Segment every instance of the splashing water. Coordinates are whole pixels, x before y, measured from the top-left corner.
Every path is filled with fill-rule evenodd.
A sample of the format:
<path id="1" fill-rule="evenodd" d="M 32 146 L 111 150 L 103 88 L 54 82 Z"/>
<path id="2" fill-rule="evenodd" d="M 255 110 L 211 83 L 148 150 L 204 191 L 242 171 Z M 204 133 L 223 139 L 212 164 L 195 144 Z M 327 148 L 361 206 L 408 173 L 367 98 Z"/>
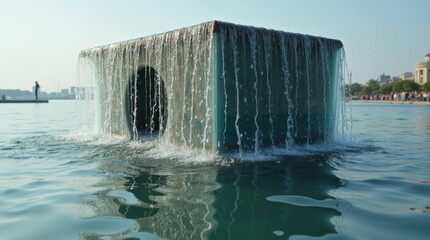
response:
<path id="1" fill-rule="evenodd" d="M 341 42 L 337 40 L 252 27 L 214 21 L 170 32 L 85 50 L 80 53 L 78 68 L 79 93 L 78 98 L 82 106 L 81 125 L 93 134 L 111 137 L 117 136 L 140 141 L 155 139 L 169 145 L 207 150 L 220 153 L 229 151 L 248 152 L 259 154 L 262 148 L 291 148 L 298 145 L 329 142 L 345 139 L 350 128 L 346 105 L 343 100 L 345 76 L 347 72 L 345 54 Z"/>

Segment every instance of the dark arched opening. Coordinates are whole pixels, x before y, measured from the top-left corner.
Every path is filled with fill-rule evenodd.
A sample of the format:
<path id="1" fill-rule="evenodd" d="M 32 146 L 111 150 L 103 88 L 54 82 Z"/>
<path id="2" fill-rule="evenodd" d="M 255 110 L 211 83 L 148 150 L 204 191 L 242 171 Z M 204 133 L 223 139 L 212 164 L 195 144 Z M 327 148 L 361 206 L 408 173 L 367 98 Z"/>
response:
<path id="1" fill-rule="evenodd" d="M 163 80 L 159 74 L 152 67 L 142 67 L 137 73 L 137 77 L 132 76 L 128 90 L 128 112 L 130 129 L 139 137 L 146 134 L 161 134 L 165 131 L 168 116 L 167 111 L 167 96 Z"/>

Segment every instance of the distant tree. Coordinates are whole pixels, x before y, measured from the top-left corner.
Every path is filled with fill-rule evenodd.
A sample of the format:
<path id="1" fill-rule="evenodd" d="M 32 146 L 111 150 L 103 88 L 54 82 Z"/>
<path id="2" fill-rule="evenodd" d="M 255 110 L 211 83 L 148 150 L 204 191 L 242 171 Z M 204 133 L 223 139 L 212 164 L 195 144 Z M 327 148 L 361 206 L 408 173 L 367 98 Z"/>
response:
<path id="1" fill-rule="evenodd" d="M 15 97 L 19 96 L 28 97 L 32 97 L 33 95 L 34 94 L 29 91 L 25 90 L 13 89 L 0 89 L 0 96 L 2 95 Z"/>
<path id="2" fill-rule="evenodd" d="M 430 91 L 430 82 L 429 81 L 425 83 L 422 87 L 423 91 Z"/>
<path id="3" fill-rule="evenodd" d="M 378 92 L 380 86 L 377 80 L 372 79 L 368 81 L 367 87 L 370 89 L 372 95 L 373 94 L 374 94 Z"/>
<path id="4" fill-rule="evenodd" d="M 367 86 L 364 86 L 360 92 L 360 95 L 364 96 L 365 95 L 372 95 L 372 89 Z"/>
<path id="5" fill-rule="evenodd" d="M 359 95 L 362 89 L 363 88 L 361 84 L 357 83 L 353 83 L 346 86 L 348 87 L 345 88 L 349 89 L 349 92 L 351 96 L 355 96 Z"/>
<path id="6" fill-rule="evenodd" d="M 393 83 L 392 84 L 392 91 L 398 93 L 405 91 L 403 90 L 403 86 L 402 81 L 397 81 Z"/>
<path id="7" fill-rule="evenodd" d="M 392 91 L 393 87 L 393 84 L 385 84 L 383 85 L 379 88 L 378 93 L 383 94 L 390 94 L 393 90 Z"/>
<path id="8" fill-rule="evenodd" d="M 411 92 L 412 91 L 419 91 L 420 89 L 420 85 L 415 82 L 412 80 L 404 80 L 406 81 L 401 81 L 403 86 L 403 91 Z"/>

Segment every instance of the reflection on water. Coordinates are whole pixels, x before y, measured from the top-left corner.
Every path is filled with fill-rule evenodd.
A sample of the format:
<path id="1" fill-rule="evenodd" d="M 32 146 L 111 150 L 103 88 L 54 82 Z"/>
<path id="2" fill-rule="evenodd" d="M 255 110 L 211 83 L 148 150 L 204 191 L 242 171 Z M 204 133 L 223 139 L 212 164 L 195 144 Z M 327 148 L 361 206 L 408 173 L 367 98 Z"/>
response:
<path id="1" fill-rule="evenodd" d="M 100 169 L 104 176 L 102 181 L 97 184 L 104 189 L 89 197 L 81 204 L 93 206 L 91 218 L 101 218 L 114 217 L 134 220 L 136 224 L 116 234 L 107 236 L 114 238 L 124 236 L 131 239 L 203 239 L 208 230 L 212 228 L 213 220 L 210 206 L 213 201 L 212 191 L 218 187 L 214 180 L 216 171 L 210 166 L 198 167 L 189 166 L 184 168 L 172 166 L 171 161 L 162 166 L 156 163 L 157 167 L 150 167 L 156 160 L 138 159 L 123 172 L 118 172 L 128 163 L 121 162 L 113 163 L 109 160 L 107 164 L 102 164 Z M 82 233 L 80 238 L 91 239 L 95 236 L 102 237 L 106 235 L 95 233 Z M 123 165 L 121 169 L 116 165 Z"/>
<path id="2" fill-rule="evenodd" d="M 329 151 L 325 145 L 308 155 L 288 156 L 276 161 L 242 162 L 229 159 L 202 161 L 199 154 L 174 159 L 172 151 L 152 144 L 124 142 L 120 139 L 93 138 L 88 135 L 83 139 L 65 135 L 73 124 L 70 117 L 75 103 L 68 101 L 53 101 L 46 105 L 38 105 L 38 110 L 31 105 L 2 106 L 0 132 L 0 239 L 230 239 L 400 239 L 428 239 L 430 215 L 429 207 L 430 192 L 429 135 L 430 123 L 425 121 L 430 115 L 429 106 L 363 104 L 353 103 L 354 121 L 354 136 L 363 143 Z M 33 111 L 40 112 L 38 122 L 27 121 L 28 116 L 35 115 Z M 41 134 L 40 129 L 46 130 L 50 134 Z M 161 154 L 156 148 L 166 149 Z M 26 112 L 18 118 L 13 116 Z"/>
<path id="3" fill-rule="evenodd" d="M 107 219 L 111 217 L 135 221 L 136 225 L 131 226 L 109 237 L 123 236 L 134 239 L 272 239 L 287 238 L 294 235 L 321 236 L 337 232 L 333 219 L 341 216 L 345 205 L 328 193 L 343 186 L 343 182 L 332 173 L 333 168 L 328 157 L 321 156 L 313 157 L 289 157 L 281 161 L 249 162 L 237 162 L 226 165 L 211 164 L 196 166 L 166 166 L 173 164 L 167 162 L 156 168 L 149 167 L 148 159 L 140 159 L 127 167 L 136 170 L 134 175 L 124 175 L 116 170 L 115 164 L 102 164 L 101 170 L 104 174 L 103 181 L 98 184 L 104 189 L 84 200 L 83 204 L 92 206 L 93 212 L 91 218 Z M 91 239 L 96 236 L 103 237 L 101 233 L 81 233 L 81 239 Z"/>
<path id="4" fill-rule="evenodd" d="M 427 207 L 417 208 L 410 208 L 410 210 L 424 213 L 430 213 L 430 206 L 425 206 Z"/>
<path id="5" fill-rule="evenodd" d="M 118 211 L 127 218 L 132 219 L 137 219 L 149 217 L 154 216 L 158 211 L 157 202 L 150 199 L 150 197 L 161 196 L 166 195 L 155 190 L 161 185 L 164 185 L 166 181 L 166 177 L 164 176 L 151 175 L 146 173 L 142 173 L 142 174 L 136 177 L 124 177 L 128 181 L 123 185 L 126 187 L 126 191 L 132 193 L 132 197 L 137 198 L 137 201 L 130 201 L 130 199 L 121 195 L 121 191 L 120 194 L 116 196 L 111 192 L 110 196 L 114 196 L 114 202 L 120 206 Z"/>
<path id="6" fill-rule="evenodd" d="M 293 235 L 321 236 L 331 233 L 337 233 L 334 224 L 330 221 L 333 217 L 342 215 L 338 206 L 323 206 L 316 204 L 301 205 L 286 201 L 273 201 L 272 197 L 285 198 L 293 196 L 301 196 L 308 199 L 321 200 L 332 199 L 328 192 L 342 186 L 341 180 L 331 173 L 332 168 L 324 157 L 318 158 L 305 158 L 287 159 L 282 162 L 248 163 L 237 165 L 233 167 L 223 167 L 218 170 L 217 180 L 222 186 L 214 192 L 215 200 L 213 206 L 215 210 L 214 218 L 217 224 L 210 235 L 210 239 L 266 239 L 277 238 L 281 235 L 286 238 Z"/>

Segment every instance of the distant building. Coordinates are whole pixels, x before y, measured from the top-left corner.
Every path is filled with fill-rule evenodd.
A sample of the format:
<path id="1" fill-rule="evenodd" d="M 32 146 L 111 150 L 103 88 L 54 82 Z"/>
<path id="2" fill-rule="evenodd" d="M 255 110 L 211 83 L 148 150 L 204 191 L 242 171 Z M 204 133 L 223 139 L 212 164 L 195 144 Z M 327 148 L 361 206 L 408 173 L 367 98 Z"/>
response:
<path id="1" fill-rule="evenodd" d="M 430 54 L 426 54 L 424 62 L 419 63 L 416 65 L 416 69 L 415 82 L 421 85 L 426 84 L 424 83 L 430 82 Z"/>
<path id="2" fill-rule="evenodd" d="M 393 76 L 392 78 L 392 82 L 395 82 L 403 80 L 401 77 L 402 76 Z"/>
<path id="3" fill-rule="evenodd" d="M 378 78 L 377 79 L 380 84 L 387 84 L 391 83 L 391 76 L 389 75 L 385 75 L 385 73 L 381 74 L 383 75 L 378 76 Z"/>
<path id="4" fill-rule="evenodd" d="M 70 94 L 77 95 L 77 94 L 79 91 L 79 87 L 72 86 L 71 88 L 70 86 Z"/>
<path id="5" fill-rule="evenodd" d="M 402 74 L 398 77 L 402 80 L 413 80 L 415 79 L 415 75 L 411 72 L 406 72 Z"/>
<path id="6" fill-rule="evenodd" d="M 88 90 L 84 87 L 80 87 L 73 86 L 71 87 L 70 88 L 70 89 L 69 93 L 73 95 L 85 94 L 87 91 Z"/>
<path id="7" fill-rule="evenodd" d="M 61 95 L 69 95 L 69 89 L 61 89 Z"/>
<path id="8" fill-rule="evenodd" d="M 71 87 L 70 88 L 70 95 L 76 96 L 76 98 L 80 98 L 83 97 L 93 99 L 95 95 L 95 89 L 91 87 L 90 88 L 82 87 L 73 86 Z"/>

